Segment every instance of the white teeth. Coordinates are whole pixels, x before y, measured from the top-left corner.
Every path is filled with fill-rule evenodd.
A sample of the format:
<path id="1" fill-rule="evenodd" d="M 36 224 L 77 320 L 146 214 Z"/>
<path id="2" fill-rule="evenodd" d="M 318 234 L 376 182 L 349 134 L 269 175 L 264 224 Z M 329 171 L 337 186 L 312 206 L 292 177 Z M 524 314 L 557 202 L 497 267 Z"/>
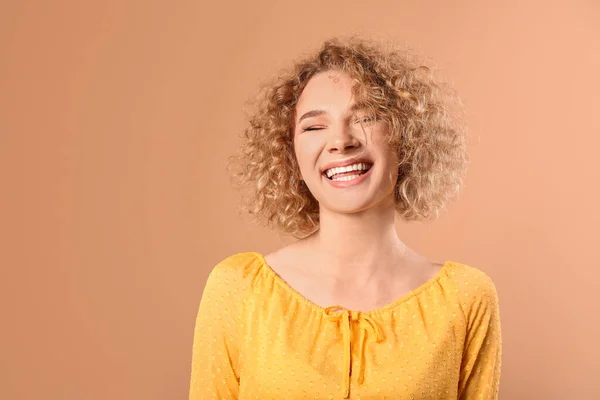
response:
<path id="1" fill-rule="evenodd" d="M 361 175 L 352 175 L 350 176 L 338 177 L 332 178 L 332 180 L 337 181 L 349 181 L 354 179 L 360 176 Z"/>
<path id="2" fill-rule="evenodd" d="M 328 178 L 332 178 L 333 175 L 356 170 L 367 170 L 370 166 L 369 164 L 365 163 L 356 163 L 358 164 L 353 164 L 348 166 L 342 167 L 337 167 L 329 169 L 325 171 L 326 175 Z"/>

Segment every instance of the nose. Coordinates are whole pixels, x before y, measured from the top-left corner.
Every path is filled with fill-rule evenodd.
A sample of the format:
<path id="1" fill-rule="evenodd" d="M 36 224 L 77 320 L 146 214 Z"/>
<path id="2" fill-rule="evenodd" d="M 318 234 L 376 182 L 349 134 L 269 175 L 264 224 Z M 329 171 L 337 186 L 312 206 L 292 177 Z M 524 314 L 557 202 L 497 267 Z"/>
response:
<path id="1" fill-rule="evenodd" d="M 327 148 L 330 153 L 343 153 L 360 147 L 361 143 L 353 134 L 350 127 L 344 125 L 340 125 L 336 128 L 331 130 L 331 134 L 328 140 Z"/>

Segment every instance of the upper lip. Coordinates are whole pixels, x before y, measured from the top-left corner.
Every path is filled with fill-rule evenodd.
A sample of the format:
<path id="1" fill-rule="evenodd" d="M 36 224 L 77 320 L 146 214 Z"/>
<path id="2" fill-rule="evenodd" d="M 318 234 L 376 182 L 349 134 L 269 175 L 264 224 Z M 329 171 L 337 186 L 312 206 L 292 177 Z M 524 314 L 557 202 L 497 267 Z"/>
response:
<path id="1" fill-rule="evenodd" d="M 354 158 L 343 160 L 336 161 L 328 163 L 323 166 L 321 170 L 323 173 L 332 168 L 339 167 L 343 167 L 359 163 L 365 163 L 372 164 L 374 163 L 370 160 L 365 158 L 361 158 L 355 157 L 357 158 Z"/>

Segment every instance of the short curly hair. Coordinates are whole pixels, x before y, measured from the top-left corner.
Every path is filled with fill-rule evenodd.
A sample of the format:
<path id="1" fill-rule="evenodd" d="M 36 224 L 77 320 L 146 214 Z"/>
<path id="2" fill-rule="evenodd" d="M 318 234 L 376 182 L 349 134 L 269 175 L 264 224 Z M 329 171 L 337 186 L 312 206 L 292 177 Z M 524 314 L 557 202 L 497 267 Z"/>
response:
<path id="1" fill-rule="evenodd" d="M 239 167 L 232 177 L 237 187 L 249 189 L 240 209 L 287 233 L 301 238 L 319 228 L 319 204 L 301 180 L 294 149 L 294 125 L 296 104 L 307 83 L 315 74 L 329 70 L 343 71 L 358 83 L 353 89 L 358 99 L 389 125 L 388 143 L 399 152 L 398 178 L 394 193 L 396 210 L 404 220 L 424 220 L 436 218 L 449 199 L 459 192 L 468 162 L 466 133 L 462 123 L 460 102 L 454 91 L 447 85 L 437 81 L 428 67 L 422 65 L 410 51 L 398 48 L 392 43 L 385 44 L 356 37 L 327 39 L 318 51 L 300 60 L 262 87 L 248 116 L 248 125 L 243 135 L 240 151 L 229 159 L 228 167 L 234 164 Z"/>

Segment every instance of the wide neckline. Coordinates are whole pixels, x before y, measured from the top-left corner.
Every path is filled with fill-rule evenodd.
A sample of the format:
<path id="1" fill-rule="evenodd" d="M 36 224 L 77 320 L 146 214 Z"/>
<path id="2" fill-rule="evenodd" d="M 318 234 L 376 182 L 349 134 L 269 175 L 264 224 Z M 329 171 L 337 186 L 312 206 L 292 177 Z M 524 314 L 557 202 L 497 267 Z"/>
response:
<path id="1" fill-rule="evenodd" d="M 290 296 L 305 304 L 314 310 L 321 313 L 325 313 L 328 308 L 335 307 L 351 312 L 355 312 L 366 315 L 380 315 L 387 311 L 391 311 L 413 297 L 417 295 L 431 286 L 440 281 L 440 279 L 447 275 L 448 271 L 454 262 L 448 260 L 443 263 L 439 271 L 431 278 L 417 287 L 387 304 L 378 308 L 366 311 L 355 310 L 351 310 L 341 306 L 334 304 L 328 307 L 324 307 L 314 302 L 306 297 L 293 287 L 274 270 L 267 262 L 263 254 L 256 252 L 252 252 L 259 260 L 263 269 L 271 276 L 273 280 L 286 290 Z"/>

